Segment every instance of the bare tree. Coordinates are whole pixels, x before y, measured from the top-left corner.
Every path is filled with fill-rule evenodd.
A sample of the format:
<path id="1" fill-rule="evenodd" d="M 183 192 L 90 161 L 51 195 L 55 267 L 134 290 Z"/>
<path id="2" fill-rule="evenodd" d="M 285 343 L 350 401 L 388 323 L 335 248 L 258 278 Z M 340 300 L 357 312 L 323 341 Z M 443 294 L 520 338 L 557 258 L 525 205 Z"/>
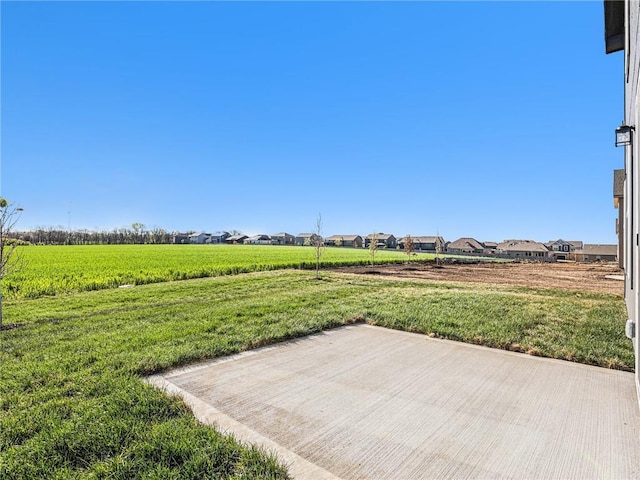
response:
<path id="1" fill-rule="evenodd" d="M 17 251 L 18 241 L 8 238 L 20 217 L 21 213 L 23 209 L 10 203 L 4 198 L 0 197 L 0 283 L 6 276 L 19 270 L 23 265 L 23 260 L 19 251 Z M 2 329 L 2 293 L 0 288 L 0 329 Z"/>
<path id="2" fill-rule="evenodd" d="M 371 261 L 372 267 L 375 263 L 375 256 L 377 252 L 378 248 L 378 244 L 377 240 L 378 238 L 376 233 L 374 231 L 374 233 L 370 235 L 370 239 L 369 248 L 371 256 Z"/>
<path id="3" fill-rule="evenodd" d="M 407 254 L 409 261 L 413 252 L 415 247 L 414 242 L 411 236 L 412 235 L 406 235 L 403 240 L 403 250 L 405 254 Z"/>
<path id="4" fill-rule="evenodd" d="M 322 256 L 324 252 L 325 247 L 324 240 L 322 236 L 322 218 L 319 212 L 316 222 L 316 226 L 314 232 L 311 237 L 311 243 L 314 248 L 315 252 L 316 264 L 316 279 L 320 279 L 320 261 Z"/>
<path id="5" fill-rule="evenodd" d="M 441 265 L 441 261 L 440 256 L 443 252 L 443 245 L 439 238 L 437 236 L 436 238 L 436 266 L 440 267 Z"/>
<path id="6" fill-rule="evenodd" d="M 131 226 L 133 233 L 133 243 L 139 243 L 137 244 L 147 243 L 144 241 L 146 234 L 146 229 L 145 225 L 139 222 L 134 222 Z"/>

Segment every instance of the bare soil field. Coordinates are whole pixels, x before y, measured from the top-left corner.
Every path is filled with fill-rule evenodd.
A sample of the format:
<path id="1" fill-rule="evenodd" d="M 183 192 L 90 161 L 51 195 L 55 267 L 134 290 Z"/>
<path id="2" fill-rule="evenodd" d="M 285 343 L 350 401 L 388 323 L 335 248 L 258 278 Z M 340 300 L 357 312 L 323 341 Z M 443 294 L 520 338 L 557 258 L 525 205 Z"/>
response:
<path id="1" fill-rule="evenodd" d="M 421 264 L 403 264 L 349 267 L 337 268 L 336 271 L 403 278 L 420 279 L 432 281 L 470 282 L 506 285 L 514 285 L 541 288 L 557 288 L 569 290 L 577 290 L 622 295 L 624 290 L 624 284 L 622 280 L 606 278 L 610 276 L 622 276 L 623 272 L 616 264 L 598 263 L 591 264 L 569 263 L 503 263 L 484 262 L 480 263 L 446 263 L 438 267 L 435 263 Z"/>

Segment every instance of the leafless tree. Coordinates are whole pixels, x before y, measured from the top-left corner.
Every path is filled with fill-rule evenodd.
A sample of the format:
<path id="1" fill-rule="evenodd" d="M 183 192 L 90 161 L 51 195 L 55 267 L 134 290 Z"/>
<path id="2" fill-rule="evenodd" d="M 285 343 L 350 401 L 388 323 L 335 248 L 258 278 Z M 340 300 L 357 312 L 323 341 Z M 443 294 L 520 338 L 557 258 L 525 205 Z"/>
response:
<path id="1" fill-rule="evenodd" d="M 86 229 L 66 230 L 63 226 L 53 227 L 38 227 L 31 231 L 11 231 L 10 238 L 21 240 L 27 243 L 53 245 L 88 245 L 111 244 L 131 244 L 142 243 L 165 244 L 172 243 L 172 235 L 163 228 L 155 227 L 149 230 L 142 224 L 132 224 L 132 228 L 123 227 L 110 230 L 90 230 Z"/>
<path id="2" fill-rule="evenodd" d="M 23 209 L 12 204 L 4 198 L 0 197 L 0 283 L 6 276 L 19 270 L 23 265 L 23 259 L 20 251 L 17 251 L 18 241 L 9 238 L 10 233 L 15 226 L 21 215 Z M 2 329 L 2 293 L 0 288 L 0 329 Z"/>
<path id="3" fill-rule="evenodd" d="M 375 256 L 377 252 L 378 248 L 377 235 L 375 232 L 371 235 L 370 234 L 370 239 L 369 248 L 371 256 L 371 261 L 372 267 L 375 263 Z"/>
<path id="4" fill-rule="evenodd" d="M 414 242 L 411 236 L 412 235 L 406 235 L 403 240 L 403 250 L 405 254 L 407 254 L 409 261 L 411 257 L 413 253 L 415 246 L 414 247 Z"/>
<path id="5" fill-rule="evenodd" d="M 443 252 L 443 246 L 441 241 L 439 241 L 439 238 L 436 238 L 436 264 L 438 267 L 441 266 L 441 261 L 440 256 Z"/>
<path id="6" fill-rule="evenodd" d="M 316 279 L 320 279 L 320 261 L 322 256 L 324 252 L 325 247 L 324 240 L 322 236 L 322 218 L 319 212 L 316 222 L 316 226 L 313 235 L 310 237 L 312 246 L 314 247 L 316 263 Z"/>
<path id="7" fill-rule="evenodd" d="M 139 222 L 134 222 L 131 226 L 133 233 L 133 243 L 141 244 L 145 243 L 145 238 L 147 233 L 145 225 Z"/>

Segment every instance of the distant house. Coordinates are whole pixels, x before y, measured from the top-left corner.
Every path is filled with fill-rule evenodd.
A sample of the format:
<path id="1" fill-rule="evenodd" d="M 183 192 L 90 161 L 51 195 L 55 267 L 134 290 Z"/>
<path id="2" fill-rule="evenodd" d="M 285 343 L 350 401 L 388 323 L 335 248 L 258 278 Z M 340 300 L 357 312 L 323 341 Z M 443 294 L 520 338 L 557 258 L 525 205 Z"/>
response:
<path id="1" fill-rule="evenodd" d="M 618 216 L 616 219 L 616 233 L 618 237 L 618 261 L 620 268 L 624 268 L 624 260 L 623 256 L 624 248 L 624 193 L 625 173 L 625 169 L 614 170 L 613 194 L 614 200 L 614 208 L 618 208 Z"/>
<path id="2" fill-rule="evenodd" d="M 230 237 L 230 233 L 229 233 L 225 231 L 221 232 L 217 232 L 210 235 L 210 243 L 215 244 L 220 244 L 225 243 L 226 239 Z"/>
<path id="3" fill-rule="evenodd" d="M 549 251 L 549 255 L 553 257 L 557 260 L 567 260 L 574 257 L 573 253 L 578 249 L 581 249 L 583 245 L 582 241 L 567 241 L 559 239 L 555 241 L 548 241 L 545 245 Z"/>
<path id="4" fill-rule="evenodd" d="M 445 240 L 440 236 L 410 236 L 413 243 L 413 250 L 418 251 L 433 253 L 445 251 Z M 400 249 L 404 249 L 406 237 L 403 237 L 397 240 L 397 245 Z"/>
<path id="5" fill-rule="evenodd" d="M 282 232 L 271 236 L 272 244 L 275 245 L 295 245 L 295 237 L 292 235 L 285 232 Z"/>
<path id="6" fill-rule="evenodd" d="M 496 242 L 486 241 L 481 243 L 485 246 L 485 248 L 484 253 L 489 255 L 497 253 L 496 252 L 498 243 Z"/>
<path id="7" fill-rule="evenodd" d="M 320 236 L 314 233 L 299 233 L 295 238 L 295 244 L 299 246 L 306 245 L 311 245 L 317 239 L 321 238 Z"/>
<path id="8" fill-rule="evenodd" d="M 458 254 L 476 254 L 480 255 L 485 253 L 485 246 L 474 238 L 467 237 L 463 237 L 450 243 L 446 246 L 447 253 Z"/>
<path id="9" fill-rule="evenodd" d="M 236 234 L 234 235 L 230 235 L 230 236 L 226 238 L 225 243 L 230 244 L 242 244 L 247 237 L 248 239 L 248 236 L 241 234 Z"/>
<path id="10" fill-rule="evenodd" d="M 202 244 L 207 243 L 209 242 L 210 234 L 209 234 L 201 232 L 200 233 L 196 233 L 189 235 L 189 243 L 194 244 Z"/>
<path id="11" fill-rule="evenodd" d="M 189 243 L 189 234 L 185 233 L 176 233 L 174 234 L 173 235 L 173 244 L 185 244 Z"/>
<path id="12" fill-rule="evenodd" d="M 599 261 L 611 261 L 613 262 L 618 260 L 618 246 L 609 244 L 585 244 L 582 249 L 576 251 L 576 261 L 592 262 Z"/>
<path id="13" fill-rule="evenodd" d="M 549 250 L 545 244 L 529 240 L 507 240 L 497 245 L 496 249 L 498 254 L 500 254 L 509 258 L 526 260 L 543 261 L 547 261 L 553 257 L 549 255 Z"/>
<path id="14" fill-rule="evenodd" d="M 246 238 L 243 242 L 244 244 L 261 245 L 272 245 L 272 240 L 270 236 L 265 234 L 259 234 Z"/>
<path id="15" fill-rule="evenodd" d="M 327 246 L 333 246 L 359 248 L 363 248 L 363 238 L 359 235 L 333 235 L 324 239 Z"/>
<path id="16" fill-rule="evenodd" d="M 366 236 L 364 240 L 364 247 L 369 248 L 370 244 L 374 237 L 378 247 L 387 248 L 396 248 L 397 244 L 397 241 L 395 236 L 391 234 L 379 233 L 375 233 Z"/>

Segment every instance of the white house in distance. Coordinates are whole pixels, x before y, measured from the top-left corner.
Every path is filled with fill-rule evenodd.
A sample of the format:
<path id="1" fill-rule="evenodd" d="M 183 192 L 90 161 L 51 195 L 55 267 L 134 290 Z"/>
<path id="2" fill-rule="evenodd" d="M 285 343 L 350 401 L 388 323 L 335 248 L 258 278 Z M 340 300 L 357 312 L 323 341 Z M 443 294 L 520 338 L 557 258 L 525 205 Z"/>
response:
<path id="1" fill-rule="evenodd" d="M 200 233 L 194 233 L 190 235 L 189 236 L 189 243 L 194 244 L 200 244 L 209 243 L 210 235 L 210 234 L 202 232 L 198 232 Z"/>
<path id="2" fill-rule="evenodd" d="M 622 192 L 618 192 L 624 199 L 622 207 L 622 229 L 624 237 L 622 254 L 625 280 L 625 299 L 628 317 L 626 333 L 633 343 L 635 354 L 635 377 L 639 404 L 640 400 L 640 335 L 638 335 L 638 323 L 640 316 L 640 200 L 640 169 L 637 164 L 640 153 L 638 135 L 640 112 L 640 92 L 638 85 L 640 78 L 640 38 L 638 34 L 640 27 L 640 2 L 627 0 L 621 1 L 604 0 L 605 50 L 607 54 L 623 50 L 624 70 L 618 73 L 624 82 L 624 123 L 616 128 L 615 145 L 624 149 L 624 174 Z"/>
<path id="3" fill-rule="evenodd" d="M 216 232 L 210 235 L 209 241 L 213 244 L 223 244 L 230 235 L 230 233 L 225 231 L 221 231 L 223 232 Z"/>

